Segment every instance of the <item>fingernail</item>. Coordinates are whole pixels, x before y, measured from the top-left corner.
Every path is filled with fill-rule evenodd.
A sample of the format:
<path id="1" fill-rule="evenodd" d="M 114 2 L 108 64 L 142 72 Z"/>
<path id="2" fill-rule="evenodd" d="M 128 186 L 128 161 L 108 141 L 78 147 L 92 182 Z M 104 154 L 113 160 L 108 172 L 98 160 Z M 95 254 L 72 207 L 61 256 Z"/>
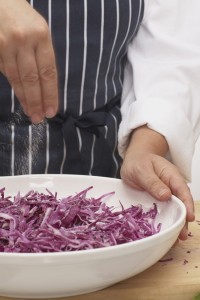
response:
<path id="1" fill-rule="evenodd" d="M 41 123 L 43 120 L 43 116 L 41 114 L 37 113 L 33 113 L 31 116 L 31 119 L 32 123 L 37 124 Z"/>
<path id="2" fill-rule="evenodd" d="M 54 117 L 56 113 L 54 109 L 52 107 L 48 107 L 46 111 L 45 116 L 46 118 L 50 118 Z"/>

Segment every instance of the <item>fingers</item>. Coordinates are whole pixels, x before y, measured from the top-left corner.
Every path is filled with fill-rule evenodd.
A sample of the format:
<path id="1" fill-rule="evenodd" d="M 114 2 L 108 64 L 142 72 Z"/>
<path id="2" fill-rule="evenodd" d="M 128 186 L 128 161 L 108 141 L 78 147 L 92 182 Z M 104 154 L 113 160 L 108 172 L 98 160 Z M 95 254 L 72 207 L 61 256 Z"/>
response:
<path id="1" fill-rule="evenodd" d="M 43 96 L 41 90 L 40 80 L 37 66 L 33 51 L 31 49 L 27 52 L 25 48 L 18 53 L 17 58 L 17 64 L 19 76 L 20 86 L 25 97 L 25 102 L 27 113 L 30 117 L 33 123 L 38 123 L 42 121 L 44 117 L 43 110 Z M 16 86 L 13 86 L 14 90 L 16 90 Z"/>
<path id="2" fill-rule="evenodd" d="M 179 198 L 184 204 L 186 208 L 186 223 L 180 234 L 179 238 L 183 240 L 188 238 L 187 223 L 194 221 L 195 216 L 194 211 L 194 204 L 193 199 L 188 186 L 176 167 L 168 161 L 162 157 L 155 155 L 145 153 L 144 155 L 140 154 L 135 154 L 130 157 L 126 157 L 123 163 L 121 170 L 121 177 L 126 183 L 135 188 L 145 190 L 158 200 L 169 200 L 172 194 Z"/>
<path id="3" fill-rule="evenodd" d="M 154 167 L 150 157 L 144 159 L 142 156 L 141 158 L 137 156 L 135 161 L 133 160 L 131 164 L 129 160 L 124 161 L 121 171 L 121 176 L 124 181 L 132 187 L 142 189 L 147 191 L 154 197 L 159 200 L 168 200 L 171 196 L 172 194 L 169 186 L 162 181 L 156 173 L 154 169 Z"/>
<path id="4" fill-rule="evenodd" d="M 2 2 L 2 8 L 6 17 L 3 23 L 0 21 L 0 70 L 7 78 L 14 90 L 15 94 L 23 108 L 25 113 L 29 116 L 33 123 L 38 123 L 42 121 L 44 117 L 52 117 L 57 113 L 58 105 L 58 93 L 57 74 L 55 57 L 50 34 L 46 21 L 25 1 L 20 3 L 20 7 L 16 6 L 15 9 L 11 9 L 7 2 Z M 18 11 L 19 18 L 15 18 Z"/>
<path id="5" fill-rule="evenodd" d="M 127 183 L 128 184 L 134 188 L 140 189 L 141 190 L 145 190 L 158 200 L 162 200 L 164 201 L 170 199 L 170 198 L 172 194 L 170 188 L 166 185 L 156 176 L 154 176 L 154 174 L 146 172 L 145 175 L 137 177 L 137 185 L 130 179 L 132 178 L 126 178 L 122 177 Z"/>
<path id="6" fill-rule="evenodd" d="M 18 68 L 15 55 L 13 54 L 10 55 L 9 52 L 4 58 L 4 65 L 2 69 L 2 73 L 6 76 L 10 84 L 14 90 L 16 95 L 20 102 L 22 107 L 25 112 L 27 111 L 26 104 L 26 100 L 22 84 L 20 78 L 18 70 Z"/>
<path id="7" fill-rule="evenodd" d="M 58 107 L 58 100 L 57 77 L 57 73 L 56 68 L 55 59 L 52 47 L 43 47 L 41 45 L 39 50 L 37 48 L 36 55 L 31 51 L 22 50 L 18 56 L 19 73 L 25 96 L 26 100 L 27 112 L 31 119 L 34 123 L 38 123 L 45 117 L 51 118 L 56 114 Z"/>
<path id="8" fill-rule="evenodd" d="M 37 66 L 35 62 L 33 53 L 30 51 L 21 51 L 16 55 L 12 54 L 8 53 L 8 54 L 4 56 L 4 66 L 5 74 L 17 97 L 24 111 L 31 119 L 33 123 L 38 123 L 42 121 L 44 116 L 43 112 L 42 97 L 41 90 L 38 73 Z"/>
<path id="9" fill-rule="evenodd" d="M 187 221 L 190 222 L 194 221 L 195 217 L 194 201 L 189 188 L 185 182 L 183 178 L 179 177 L 175 177 L 170 183 L 171 189 L 174 195 L 180 199 L 184 204 L 186 208 L 187 214 Z"/>
<path id="10" fill-rule="evenodd" d="M 189 188 L 185 180 L 181 175 L 176 167 L 172 164 L 166 160 L 162 158 L 160 159 L 161 158 L 154 160 L 154 168 L 159 177 L 170 189 L 173 195 L 174 195 L 180 199 L 184 204 L 186 208 L 187 212 L 187 221 L 191 222 L 192 221 L 193 221 L 195 217 L 194 212 L 194 202 Z M 161 164 L 162 164 L 166 165 L 160 169 L 162 170 L 159 173 L 159 169 Z"/>
<path id="11" fill-rule="evenodd" d="M 36 56 L 32 48 L 27 49 L 21 49 L 17 55 L 11 55 L 7 54 L 4 58 L 4 65 L 5 73 L 11 85 L 25 112 L 31 119 L 33 123 L 38 123 L 42 121 L 44 117 L 52 117 L 56 114 L 58 107 L 57 73 L 56 70 L 55 59 L 53 53 L 53 49 L 50 50 L 47 56 L 47 51 L 40 51 L 38 48 Z"/>
<path id="12" fill-rule="evenodd" d="M 188 222 L 186 222 L 185 226 L 184 226 L 179 235 L 179 239 L 182 240 L 186 240 L 188 237 Z"/>
<path id="13" fill-rule="evenodd" d="M 190 222 L 194 221 L 195 217 L 194 202 L 189 188 L 182 177 L 180 176 L 175 176 L 171 181 L 170 185 L 171 187 L 172 193 L 181 200 L 184 204 L 186 208 L 186 223 L 182 230 L 181 231 L 179 237 L 180 240 L 186 240 L 188 237 L 188 222 Z"/>
<path id="14" fill-rule="evenodd" d="M 36 52 L 36 60 L 39 72 L 39 76 L 41 85 L 41 90 L 43 102 L 43 109 L 44 113 L 47 118 L 52 117 L 56 114 L 58 107 L 58 96 L 57 79 L 57 75 L 55 58 L 53 48 L 49 42 L 49 44 L 48 48 L 45 44 L 45 43 L 39 45 Z"/>

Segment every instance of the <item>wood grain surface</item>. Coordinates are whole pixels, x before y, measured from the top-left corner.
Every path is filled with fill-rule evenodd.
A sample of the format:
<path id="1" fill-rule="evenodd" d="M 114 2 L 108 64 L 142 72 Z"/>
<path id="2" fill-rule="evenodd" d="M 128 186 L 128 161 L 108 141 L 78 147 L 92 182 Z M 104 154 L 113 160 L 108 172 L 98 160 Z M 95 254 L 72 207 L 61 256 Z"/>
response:
<path id="1" fill-rule="evenodd" d="M 138 275 L 106 289 L 88 294 L 77 296 L 62 298 L 55 298 L 51 300 L 131 300 L 192 300 L 196 295 L 200 293 L 200 201 L 195 201 L 196 219 L 194 222 L 189 224 L 189 235 L 187 241 L 181 241 L 172 248 L 160 261 L 150 268 Z M 12 300 L 15 298 L 0 297 L 0 300 Z"/>

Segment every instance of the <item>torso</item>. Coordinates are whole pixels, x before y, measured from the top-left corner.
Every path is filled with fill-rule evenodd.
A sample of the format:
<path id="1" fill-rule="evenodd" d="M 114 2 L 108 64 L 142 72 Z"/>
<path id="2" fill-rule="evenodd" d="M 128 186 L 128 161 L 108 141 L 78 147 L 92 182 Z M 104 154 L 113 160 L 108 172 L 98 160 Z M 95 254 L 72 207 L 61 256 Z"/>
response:
<path id="1" fill-rule="evenodd" d="M 0 159 L 2 163 L 0 170 L 0 175 L 11 175 L 31 173 L 80 173 L 94 175 L 117 177 L 119 175 L 120 159 L 117 150 L 117 131 L 121 118 L 119 106 L 122 87 L 124 66 L 126 61 L 126 52 L 128 43 L 134 38 L 140 23 L 143 12 L 143 0 L 95 0 L 42 0 L 34 0 L 29 3 L 46 18 L 51 30 L 58 68 L 60 104 L 59 115 L 55 120 L 37 125 L 30 124 L 22 112 L 6 79 L 0 74 L 0 103 L 1 107 L 0 118 Z M 85 116 L 87 121 L 93 119 L 90 113 L 95 111 L 99 112 L 94 116 L 101 122 L 92 121 L 94 126 L 85 128 L 81 116 Z M 73 147 L 77 148 L 75 152 L 81 154 L 71 158 L 68 154 L 72 151 Z M 117 99 L 110 107 L 106 107 L 107 103 L 112 103 L 113 99 Z M 75 162 L 81 168 L 73 167 Z M 101 164 L 103 160 L 107 161 L 105 165 Z M 71 164 L 67 159 L 72 159 Z"/>

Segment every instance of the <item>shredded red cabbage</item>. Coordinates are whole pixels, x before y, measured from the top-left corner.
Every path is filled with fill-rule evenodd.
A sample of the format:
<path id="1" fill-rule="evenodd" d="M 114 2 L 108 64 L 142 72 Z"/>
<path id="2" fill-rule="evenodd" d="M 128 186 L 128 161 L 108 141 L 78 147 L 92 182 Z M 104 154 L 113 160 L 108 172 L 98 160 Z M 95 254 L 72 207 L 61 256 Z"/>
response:
<path id="1" fill-rule="evenodd" d="M 114 193 L 105 194 L 96 199 L 87 197 L 87 191 L 93 187 L 90 187 L 75 195 L 60 199 L 57 199 L 57 193 L 52 194 L 48 189 L 46 194 L 35 191 L 31 191 L 22 197 L 19 192 L 13 199 L 5 196 L 5 188 L 0 189 L 0 252 L 12 252 L 27 253 L 50 252 L 73 251 L 91 249 L 117 245 L 144 238 L 160 232 L 161 224 L 155 225 L 155 218 L 158 213 L 156 203 L 152 208 L 145 212 L 141 205 L 132 206 L 126 209 L 120 204 L 121 208 L 119 212 L 112 207 L 107 206 L 102 199 Z"/>

